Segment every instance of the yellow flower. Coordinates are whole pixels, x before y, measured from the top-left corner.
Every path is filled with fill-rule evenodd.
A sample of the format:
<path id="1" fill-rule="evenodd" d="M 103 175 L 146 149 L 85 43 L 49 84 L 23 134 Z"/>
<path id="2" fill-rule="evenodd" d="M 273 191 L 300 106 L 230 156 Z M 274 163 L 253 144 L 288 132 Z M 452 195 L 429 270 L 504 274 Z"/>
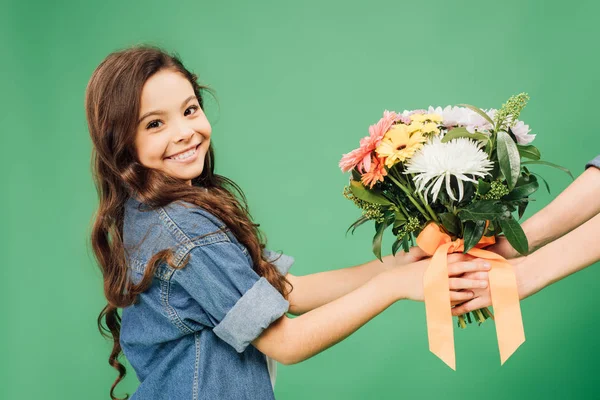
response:
<path id="1" fill-rule="evenodd" d="M 425 116 L 429 117 L 427 119 L 430 121 L 440 123 L 442 122 L 442 116 L 441 116 L 438 114 L 428 114 Z"/>
<path id="2" fill-rule="evenodd" d="M 429 122 L 425 124 L 424 123 L 421 129 L 422 132 L 427 133 L 439 134 L 440 132 L 440 130 L 438 128 L 438 124 L 434 122 Z"/>
<path id="3" fill-rule="evenodd" d="M 399 124 L 393 126 L 385 135 L 375 151 L 380 157 L 386 157 L 385 164 L 388 168 L 392 166 L 397 162 L 403 162 L 413 156 L 416 151 L 423 146 L 423 143 L 427 140 L 419 130 L 411 134 L 412 128 L 403 124 Z"/>
<path id="4" fill-rule="evenodd" d="M 409 133 L 411 133 L 411 134 L 418 131 L 422 131 L 424 125 L 422 122 L 418 121 L 413 121 L 409 126 L 408 124 Z"/>
<path id="5" fill-rule="evenodd" d="M 417 114 L 412 114 L 410 117 L 411 121 L 416 121 L 420 122 L 429 121 L 436 122 L 440 123 L 442 121 L 442 117 L 440 115 L 436 114 L 421 114 L 415 113 Z"/>

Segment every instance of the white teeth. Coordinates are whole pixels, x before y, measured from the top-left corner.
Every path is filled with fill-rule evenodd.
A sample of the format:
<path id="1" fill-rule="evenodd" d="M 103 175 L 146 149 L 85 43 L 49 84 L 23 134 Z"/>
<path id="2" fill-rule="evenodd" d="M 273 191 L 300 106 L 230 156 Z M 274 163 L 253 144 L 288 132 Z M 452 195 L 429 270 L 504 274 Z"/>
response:
<path id="1" fill-rule="evenodd" d="M 170 158 L 176 160 L 182 160 L 190 157 L 194 155 L 196 151 L 196 148 L 195 148 L 186 152 Z"/>

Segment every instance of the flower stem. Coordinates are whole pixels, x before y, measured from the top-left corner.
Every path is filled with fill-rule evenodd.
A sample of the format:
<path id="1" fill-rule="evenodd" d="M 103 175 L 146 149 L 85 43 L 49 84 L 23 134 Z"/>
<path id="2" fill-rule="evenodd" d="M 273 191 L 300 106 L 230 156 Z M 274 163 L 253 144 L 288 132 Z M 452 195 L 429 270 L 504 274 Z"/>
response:
<path id="1" fill-rule="evenodd" d="M 400 211 L 406 218 L 408 221 L 409 217 L 408 212 L 406 211 L 404 207 L 400 201 L 398 201 L 398 208 Z"/>
<path id="2" fill-rule="evenodd" d="M 424 205 L 426 209 L 429 213 L 433 219 L 436 223 L 441 224 L 437 217 L 437 216 L 430 206 L 425 200 L 421 193 L 417 191 L 417 193 L 419 197 Z"/>
<path id="3" fill-rule="evenodd" d="M 481 309 L 477 309 L 479 310 L 475 310 L 476 317 L 479 323 L 480 324 L 486 321 L 482 313 Z"/>
<path id="4" fill-rule="evenodd" d="M 411 174 L 411 180 L 408 179 L 406 180 L 408 185 L 412 189 L 414 193 L 416 193 L 421 202 L 425 207 L 425 208 L 433 220 L 439 225 L 441 225 L 440 221 L 438 220 L 437 216 L 430 206 L 425 200 L 421 193 L 417 191 L 415 186 L 410 183 L 414 183 L 414 176 L 415 175 Z M 390 169 L 392 173 L 396 173 L 396 176 L 400 181 L 402 178 L 398 171 L 394 169 Z"/>
<path id="5" fill-rule="evenodd" d="M 427 213 L 420 205 L 411 195 L 411 192 L 391 174 L 388 175 L 401 190 L 405 192 L 405 193 L 409 199 L 413 204 L 421 213 L 425 218 L 428 222 L 432 219 L 430 217 Z"/>
<path id="6" fill-rule="evenodd" d="M 487 318 L 490 318 L 495 321 L 494 316 L 490 310 L 486 307 L 482 309 L 481 310 L 484 315 L 487 315 Z"/>

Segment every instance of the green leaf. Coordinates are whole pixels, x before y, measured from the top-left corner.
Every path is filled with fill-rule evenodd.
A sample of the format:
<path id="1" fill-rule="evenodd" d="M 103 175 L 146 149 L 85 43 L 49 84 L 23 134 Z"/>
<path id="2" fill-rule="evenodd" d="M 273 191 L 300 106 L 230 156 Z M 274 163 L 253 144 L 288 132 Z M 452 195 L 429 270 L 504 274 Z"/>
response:
<path id="1" fill-rule="evenodd" d="M 518 206 L 518 211 L 519 219 L 521 219 L 522 218 L 527 207 L 529 203 L 530 202 L 520 202 Z"/>
<path id="2" fill-rule="evenodd" d="M 458 215 L 461 221 L 469 221 L 490 220 L 495 219 L 505 214 L 508 210 L 506 206 L 502 204 L 497 200 L 480 200 L 482 201 L 477 201 L 464 208 L 459 211 Z"/>
<path id="3" fill-rule="evenodd" d="M 403 240 L 397 238 L 393 244 L 392 248 L 392 252 L 395 257 L 396 253 L 401 246 L 402 246 Z"/>
<path id="4" fill-rule="evenodd" d="M 519 177 L 515 186 L 516 187 L 518 187 L 531 182 L 531 181 L 536 179 L 536 178 L 531 176 L 531 174 L 527 172 L 523 172 L 520 177 Z M 524 170 L 527 167 L 523 167 Z"/>
<path id="5" fill-rule="evenodd" d="M 464 225 L 464 253 L 466 253 L 476 245 L 481 239 L 483 235 L 485 229 L 486 221 L 467 221 Z"/>
<path id="6" fill-rule="evenodd" d="M 444 212 L 446 213 L 437 214 L 444 227 L 447 231 L 455 235 L 455 236 L 459 236 L 460 232 L 461 232 L 460 221 L 457 216 L 450 212 Z"/>
<path id="7" fill-rule="evenodd" d="M 503 218 L 499 220 L 501 226 L 508 241 L 512 246 L 516 250 L 522 255 L 526 255 L 529 247 L 527 238 L 522 229 L 519 223 L 511 217 L 507 218 Z"/>
<path id="8" fill-rule="evenodd" d="M 467 138 L 481 141 L 486 142 L 489 140 L 489 136 L 481 133 L 471 133 L 465 128 L 455 128 L 451 130 L 442 138 L 441 142 L 446 143 L 452 139 L 461 138 Z"/>
<path id="9" fill-rule="evenodd" d="M 483 195 L 484 195 L 489 192 L 490 189 L 491 191 L 491 184 L 479 178 L 478 182 L 477 189 L 478 194 Z"/>
<path id="10" fill-rule="evenodd" d="M 352 232 L 351 233 L 353 234 L 355 229 L 359 226 L 369 220 L 369 218 L 365 216 L 362 216 L 350 226 L 346 232 L 346 236 L 349 230 L 350 231 L 352 228 Z"/>
<path id="11" fill-rule="evenodd" d="M 352 179 L 359 182 L 361 181 L 361 174 L 355 169 L 357 168 L 353 168 L 351 171 Z"/>
<path id="12" fill-rule="evenodd" d="M 491 124 L 494 125 L 494 123 L 492 119 L 482 110 L 474 106 L 466 104 L 460 104 L 457 106 L 461 106 L 466 107 L 477 113 L 485 119 Z"/>
<path id="13" fill-rule="evenodd" d="M 381 244 L 384 232 L 387 227 L 393 223 L 395 219 L 395 213 L 391 210 L 386 210 L 384 213 L 384 222 L 375 222 L 375 228 L 376 232 L 373 239 L 373 244 L 372 248 L 373 252 L 378 259 L 382 262 L 381 253 Z"/>
<path id="14" fill-rule="evenodd" d="M 390 205 L 393 203 L 383 196 L 365 188 L 361 183 L 355 180 L 350 180 L 350 188 L 353 195 L 360 199 L 370 203 L 378 204 L 383 205 Z"/>
<path id="15" fill-rule="evenodd" d="M 538 161 L 526 161 L 522 163 L 523 165 L 534 164 L 540 164 L 550 166 L 555 168 L 561 170 L 569 175 L 573 180 L 575 179 L 571 172 L 566 168 L 560 166 L 546 161 L 536 160 Z"/>
<path id="16" fill-rule="evenodd" d="M 382 260 L 381 253 L 381 245 L 384 231 L 388 226 L 387 222 L 383 221 L 385 222 L 376 222 L 376 234 L 375 234 L 373 239 L 372 250 L 374 254 L 379 260 L 383 262 Z"/>
<path id="17" fill-rule="evenodd" d="M 541 156 L 540 152 L 539 151 L 535 146 L 531 145 L 521 145 L 517 144 L 517 146 L 520 156 L 526 158 L 533 160 L 540 160 Z"/>
<path id="18" fill-rule="evenodd" d="M 484 236 L 495 236 L 496 226 L 496 225 L 494 222 L 494 220 L 490 220 L 490 222 L 487 228 L 488 229 L 484 231 Z"/>
<path id="19" fill-rule="evenodd" d="M 407 221 L 407 219 L 403 213 L 395 210 L 394 214 L 395 216 L 395 225 L 396 227 L 396 222 L 400 222 L 403 223 Z"/>
<path id="20" fill-rule="evenodd" d="M 510 193 L 502 197 L 502 200 L 518 200 L 529 196 L 539 189 L 539 184 L 533 176 L 529 183 L 526 183 L 520 186 L 515 187 Z"/>
<path id="21" fill-rule="evenodd" d="M 395 220 L 393 224 L 393 229 L 395 230 L 399 227 L 400 227 L 404 226 L 406 221 Z"/>
<path id="22" fill-rule="evenodd" d="M 405 252 L 409 252 L 410 250 L 410 245 L 408 236 L 410 235 L 405 235 L 403 238 L 402 242 L 403 248 Z"/>
<path id="23" fill-rule="evenodd" d="M 551 194 L 550 187 L 547 181 L 540 175 L 536 173 L 531 173 L 533 174 L 540 178 L 543 182 L 544 183 L 547 190 L 549 194 Z"/>
<path id="24" fill-rule="evenodd" d="M 509 190 L 514 188 L 520 173 L 520 158 L 518 150 L 515 143 L 506 132 L 500 130 L 497 134 L 497 150 L 500 167 L 500 169 L 506 180 Z"/>

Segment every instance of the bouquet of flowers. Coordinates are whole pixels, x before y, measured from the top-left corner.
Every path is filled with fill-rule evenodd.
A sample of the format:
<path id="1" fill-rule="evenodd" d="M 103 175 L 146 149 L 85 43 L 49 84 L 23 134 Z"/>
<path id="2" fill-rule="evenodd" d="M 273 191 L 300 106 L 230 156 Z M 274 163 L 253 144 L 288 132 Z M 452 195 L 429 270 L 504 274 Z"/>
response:
<path id="1" fill-rule="evenodd" d="M 497 318 L 501 302 L 507 303 L 504 307 L 515 307 L 516 285 L 512 268 L 502 257 L 481 249 L 495 242 L 496 235 L 502 234 L 519 253 L 526 254 L 529 246 L 525 235 L 513 212 L 521 218 L 541 180 L 550 191 L 547 181 L 528 168 L 533 164 L 542 164 L 558 168 L 573 176 L 563 167 L 541 160 L 540 150 L 530 144 L 536 135 L 530 133 L 529 126 L 518 119 L 529 98 L 528 94 L 522 93 L 512 97 L 499 109 L 484 110 L 467 104 L 401 112 L 385 111 L 382 118 L 369 128 L 369 135 L 360 140 L 360 148 L 343 155 L 339 165 L 343 172 L 351 171 L 350 181 L 342 193 L 361 209 L 363 215 L 348 228 L 353 230 L 370 219 L 375 221 L 375 232 L 372 247 L 375 255 L 381 260 L 381 244 L 384 231 L 391 226 L 395 239 L 391 248 L 394 255 L 401 247 L 406 251 L 416 244 L 435 257 L 436 253 L 445 253 L 442 268 L 437 270 L 437 276 L 428 278 L 431 262 L 425 277 L 425 301 L 428 314 L 428 329 L 431 322 L 429 317 L 435 279 L 438 284 L 436 290 L 442 290 L 446 254 L 458 251 L 493 260 L 490 276 L 490 289 Z M 458 317 L 458 325 L 463 328 L 473 321 L 482 322 L 494 316 L 486 307 Z M 516 297 L 518 315 L 512 315 L 511 324 L 521 315 Z M 510 294 L 510 299 L 502 298 L 501 292 Z M 451 322 L 450 305 L 448 300 L 448 314 Z M 504 280 L 498 278 L 501 270 L 504 275 Z M 497 331 L 500 323 L 496 317 Z M 430 290 L 428 304 L 428 285 Z"/>

